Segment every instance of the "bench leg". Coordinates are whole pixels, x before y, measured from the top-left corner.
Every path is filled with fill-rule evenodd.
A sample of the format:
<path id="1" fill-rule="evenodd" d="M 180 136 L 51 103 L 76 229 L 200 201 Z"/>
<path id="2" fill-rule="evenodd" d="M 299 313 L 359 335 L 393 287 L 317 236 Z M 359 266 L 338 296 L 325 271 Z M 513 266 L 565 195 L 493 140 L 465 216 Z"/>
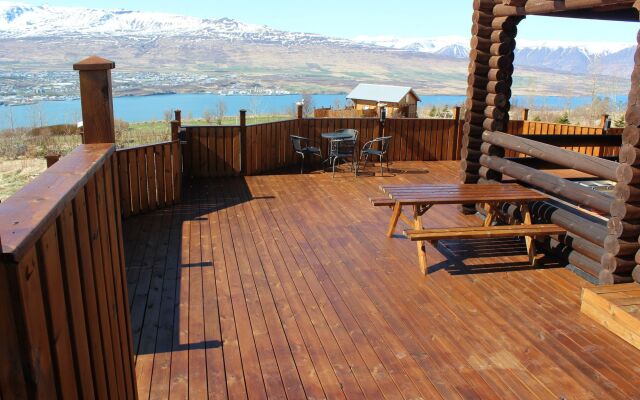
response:
<path id="1" fill-rule="evenodd" d="M 424 275 L 428 275 L 428 270 L 426 252 L 426 241 L 416 241 L 417 246 L 419 266 Z M 414 206 L 414 230 L 422 230 L 423 228 L 422 219 L 420 211 L 418 206 Z"/>
<path id="2" fill-rule="evenodd" d="M 487 203 L 485 206 L 486 214 L 485 219 L 483 225 L 485 227 L 487 227 L 491 226 L 494 220 L 495 216 L 495 207 L 491 203 Z"/>
<path id="3" fill-rule="evenodd" d="M 398 202 L 397 201 L 393 207 L 393 210 L 387 233 L 387 237 L 391 238 L 392 237 L 399 219 L 402 211 L 402 207 L 400 203 Z"/>
<path id="4" fill-rule="evenodd" d="M 531 265 L 535 265 L 536 261 L 536 257 L 535 238 L 532 236 L 525 236 L 525 242 L 529 259 Z M 523 218 L 523 225 L 531 225 L 532 223 L 531 213 L 527 204 L 522 204 L 520 208 L 521 213 Z"/>

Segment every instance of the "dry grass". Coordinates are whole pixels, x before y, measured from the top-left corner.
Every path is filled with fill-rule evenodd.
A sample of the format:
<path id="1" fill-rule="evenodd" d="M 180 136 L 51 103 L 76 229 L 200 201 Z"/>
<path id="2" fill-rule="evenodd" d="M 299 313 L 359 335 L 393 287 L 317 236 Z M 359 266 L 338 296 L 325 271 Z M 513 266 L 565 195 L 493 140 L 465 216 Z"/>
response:
<path id="1" fill-rule="evenodd" d="M 46 169 L 46 162 L 44 159 L 32 158 L 27 159 L 9 160 L 0 160 L 0 201 L 3 201 L 22 187 Z"/>

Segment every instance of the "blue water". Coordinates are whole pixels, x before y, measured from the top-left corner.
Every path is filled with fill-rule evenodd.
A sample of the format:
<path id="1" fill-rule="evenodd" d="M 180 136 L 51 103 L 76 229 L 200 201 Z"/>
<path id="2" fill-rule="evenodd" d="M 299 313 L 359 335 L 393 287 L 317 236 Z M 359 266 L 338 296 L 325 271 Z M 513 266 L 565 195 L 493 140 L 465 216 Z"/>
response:
<path id="1" fill-rule="evenodd" d="M 264 114 L 287 114 L 293 110 L 295 103 L 301 100 L 301 95 L 253 96 L 242 95 L 234 96 L 224 96 L 212 94 L 169 94 L 163 95 L 120 97 L 114 98 L 114 109 L 115 117 L 129 122 L 138 122 L 154 120 L 163 120 L 165 111 L 179 109 L 183 111 L 183 118 L 191 117 L 200 118 L 207 109 L 215 113 L 219 100 L 226 104 L 226 115 L 237 115 L 239 109 L 247 109 L 249 113 Z M 43 101 L 35 104 L 14 106 L 0 106 L 0 130 L 11 127 L 10 122 L 13 118 L 13 127 L 29 127 L 41 124 L 48 125 L 67 123 L 74 123 L 81 120 L 80 100 L 64 100 L 62 101 Z M 559 96 L 514 96 L 511 103 L 532 108 L 540 107 L 553 108 L 571 108 L 589 104 L 593 99 L 589 96 L 568 98 Z M 420 106 L 448 106 L 463 105 L 466 96 L 446 95 L 422 95 Z M 312 96 L 314 107 L 345 106 L 345 94 L 321 94 Z"/>

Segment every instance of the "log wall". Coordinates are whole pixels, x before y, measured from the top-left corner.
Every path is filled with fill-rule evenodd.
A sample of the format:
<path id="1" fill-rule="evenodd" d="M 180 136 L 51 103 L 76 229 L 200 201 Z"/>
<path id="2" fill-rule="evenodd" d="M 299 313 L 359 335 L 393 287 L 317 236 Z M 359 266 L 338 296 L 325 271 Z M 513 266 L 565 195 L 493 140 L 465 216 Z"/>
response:
<path id="1" fill-rule="evenodd" d="M 180 201 L 181 197 L 182 174 L 180 145 L 178 141 L 174 141 L 117 150 L 119 172 L 120 198 L 123 216 L 127 217 L 140 214 L 152 210 L 172 205 Z"/>
<path id="2" fill-rule="evenodd" d="M 131 328 L 123 251 L 119 185 L 119 165 L 113 144 L 91 144 L 80 146 L 0 205 L 0 238 L 2 253 L 0 260 L 0 370 L 0 397 L 4 399 L 23 398 L 137 398 L 133 358 Z"/>
<path id="3" fill-rule="evenodd" d="M 558 199 L 550 202 L 538 202 L 531 205 L 536 222 L 557 224 L 567 229 L 569 234 L 546 239 L 543 244 L 571 265 L 601 283 L 613 283 L 630 281 L 632 271 L 640 259 L 638 238 L 640 231 L 640 171 L 640 132 L 640 52 L 635 56 L 636 66 L 633 75 L 625 128 L 622 133 L 620 129 L 587 128 L 527 121 L 507 123 L 516 26 L 525 13 L 505 14 L 503 5 L 491 0 L 474 0 L 472 49 L 470 54 L 469 83 L 462 152 L 461 179 L 467 183 L 499 182 L 506 175 L 530 186 L 548 193 Z M 540 170 L 544 162 L 588 173 L 598 178 L 616 181 L 614 194 L 597 192 L 574 182 Z M 512 222 L 520 218 L 514 205 L 503 204 L 503 220 Z M 525 163 L 511 157 L 530 157 Z M 637 274 L 640 279 L 640 269 L 636 268 Z M 592 211 L 601 216 L 593 216 Z"/>

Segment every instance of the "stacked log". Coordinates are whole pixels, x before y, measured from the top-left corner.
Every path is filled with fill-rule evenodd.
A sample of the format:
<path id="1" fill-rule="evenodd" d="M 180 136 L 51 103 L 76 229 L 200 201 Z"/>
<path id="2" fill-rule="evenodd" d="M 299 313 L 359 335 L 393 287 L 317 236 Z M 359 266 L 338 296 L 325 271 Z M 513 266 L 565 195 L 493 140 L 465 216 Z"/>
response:
<path id="1" fill-rule="evenodd" d="M 495 146 L 482 146 L 482 135 L 485 130 L 505 130 L 508 123 L 512 80 L 515 38 L 520 17 L 505 17 L 495 18 L 493 14 L 494 0 L 474 0 L 474 8 L 467 95 L 465 106 L 465 120 L 463 131 L 460 178 L 463 183 L 476 183 L 481 176 L 501 180 L 499 174 L 492 174 L 480 167 L 479 160 L 483 153 L 501 157 L 504 156 L 504 150 Z"/>
<path id="2" fill-rule="evenodd" d="M 618 202 L 640 207 L 640 30 L 637 36 L 638 45 L 634 59 L 635 63 L 631 78 L 631 87 L 628 98 L 628 106 L 625 118 L 625 127 L 623 133 L 623 145 L 620 152 L 620 164 L 625 167 L 626 173 L 621 174 L 622 181 L 617 184 L 615 195 Z M 640 242 L 638 235 L 640 231 L 640 218 L 626 215 L 614 221 L 621 237 L 625 237 L 629 240 L 635 239 Z M 640 282 L 640 266 L 636 266 L 632 275 L 636 282 Z M 640 248 L 635 255 L 635 263 L 640 265 Z"/>
<path id="3" fill-rule="evenodd" d="M 533 223 L 553 223 L 566 229 L 568 233 L 564 235 L 555 235 L 545 238 L 538 238 L 539 243 L 544 249 L 560 258 L 568 264 L 591 276 L 593 281 L 602 284 L 609 284 L 627 282 L 631 281 L 630 274 L 637 263 L 628 257 L 633 253 L 633 242 L 626 242 L 626 246 L 621 246 L 616 249 L 615 243 L 610 241 L 612 229 L 605 221 L 590 216 L 570 207 L 548 202 L 535 202 L 530 205 Z M 501 207 L 497 215 L 502 222 L 510 224 L 521 223 L 522 219 L 517 206 L 505 202 Z M 494 183 L 481 178 L 479 183 Z"/>

